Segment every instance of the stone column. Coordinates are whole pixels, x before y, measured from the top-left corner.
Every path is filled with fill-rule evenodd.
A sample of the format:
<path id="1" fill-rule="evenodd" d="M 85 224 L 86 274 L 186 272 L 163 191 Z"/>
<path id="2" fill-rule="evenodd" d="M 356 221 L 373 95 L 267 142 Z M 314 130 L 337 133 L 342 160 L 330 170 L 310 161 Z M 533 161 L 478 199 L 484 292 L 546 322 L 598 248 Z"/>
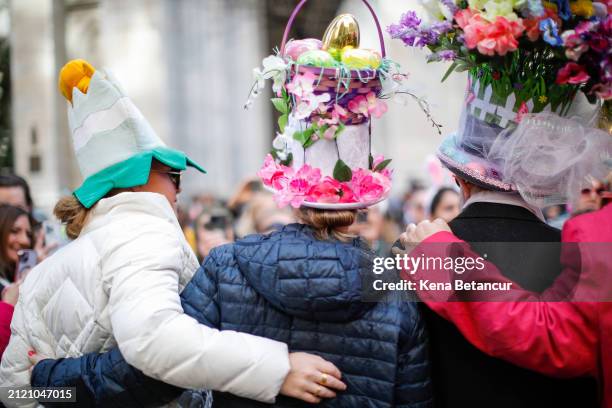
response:
<path id="1" fill-rule="evenodd" d="M 252 71 L 269 52 L 265 51 L 266 35 L 262 2 L 255 0 L 186 0 L 179 2 L 165 0 L 164 56 L 167 80 L 160 88 L 168 110 L 168 140 L 188 153 L 208 170 L 208 176 L 198 176 L 193 172 L 188 173 L 185 179 L 185 196 L 195 193 L 208 192 L 223 197 L 228 197 L 245 177 L 253 177 L 263 162 L 264 156 L 271 144 L 273 130 L 270 125 L 270 104 L 266 97 L 261 97 L 248 112 L 242 108 L 252 84 Z"/>
<path id="2" fill-rule="evenodd" d="M 54 106 L 57 102 L 57 97 L 54 45 L 55 41 L 53 1 L 44 0 L 14 0 L 10 2 L 11 12 L 11 32 L 10 36 L 11 52 L 13 138 L 15 171 L 30 182 L 35 204 L 42 209 L 49 212 L 58 198 L 64 184 L 59 169 L 60 163 L 67 159 L 60 156 L 58 145 Z"/>

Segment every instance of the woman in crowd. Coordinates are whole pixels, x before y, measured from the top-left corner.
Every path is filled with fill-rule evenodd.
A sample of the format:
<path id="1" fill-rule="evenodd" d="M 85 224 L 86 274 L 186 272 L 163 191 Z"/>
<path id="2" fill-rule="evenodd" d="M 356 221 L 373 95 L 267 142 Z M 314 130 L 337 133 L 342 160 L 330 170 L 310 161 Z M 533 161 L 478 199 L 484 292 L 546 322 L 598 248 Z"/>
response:
<path id="1" fill-rule="evenodd" d="M 18 276 L 19 255 L 23 250 L 32 248 L 32 223 L 30 215 L 24 209 L 6 204 L 0 204 L 0 242 L 2 246 L 0 253 L 0 289 L 1 293 L 0 312 L 0 356 L 2 355 L 9 341 L 10 335 L 10 325 L 15 305 L 19 295 L 19 287 L 23 276 Z"/>
<path id="2" fill-rule="evenodd" d="M 146 374 L 166 383 L 193 389 L 208 388 L 231 392 L 261 401 L 273 402 L 279 392 L 310 401 L 334 395 L 328 388 L 342 386 L 337 368 L 318 357 L 300 353 L 288 354 L 286 344 L 242 333 L 213 330 L 183 313 L 179 296 L 197 268 L 197 259 L 185 240 L 174 211 L 180 187 L 181 172 L 189 166 L 205 171 L 183 153 L 166 147 L 110 74 L 95 70 L 83 59 L 67 63 L 60 74 L 60 89 L 71 104 L 69 114 L 77 159 L 85 180 L 72 196 L 63 199 L 56 205 L 55 214 L 66 224 L 68 236 L 76 239 L 32 271 L 23 285 L 23 292 L 15 312 L 12 327 L 13 332 L 0 366 L 0 381 L 3 386 L 23 386 L 29 384 L 31 364 L 27 354 L 33 349 L 46 356 L 60 358 L 107 350 L 118 344 L 125 359 Z M 325 375 L 326 385 L 318 385 L 315 380 Z M 310 393 L 315 389 L 322 389 L 318 397 Z M 37 402 L 20 400 L 20 406 Z M 16 401 L 5 399 L 4 403 L 10 406 Z M 174 343 L 180 335 L 180 345 Z"/>
<path id="3" fill-rule="evenodd" d="M 461 212 L 460 203 L 460 197 L 458 192 L 454 189 L 450 187 L 441 187 L 435 194 L 432 199 L 430 207 L 430 219 L 433 220 L 440 218 L 448 222 L 455 218 Z"/>

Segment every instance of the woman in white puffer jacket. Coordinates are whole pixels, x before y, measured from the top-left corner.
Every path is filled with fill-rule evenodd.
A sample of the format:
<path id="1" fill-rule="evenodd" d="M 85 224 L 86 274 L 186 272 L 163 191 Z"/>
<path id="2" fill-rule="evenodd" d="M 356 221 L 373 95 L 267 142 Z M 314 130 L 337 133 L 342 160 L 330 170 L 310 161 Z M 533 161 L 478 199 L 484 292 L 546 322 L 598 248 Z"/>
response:
<path id="1" fill-rule="evenodd" d="M 190 165 L 203 172 L 202 168 L 181 152 L 167 148 L 155 134 L 141 114 L 109 74 L 96 71 L 85 61 L 75 60 L 65 65 L 60 75 L 60 89 L 70 102 L 69 117 L 77 159 L 86 181 L 72 196 L 61 200 L 56 207 L 56 215 L 67 224 L 67 231 L 75 240 L 32 270 L 23 284 L 11 326 L 12 335 L 0 366 L 0 386 L 29 386 L 31 364 L 27 356 L 30 349 L 50 358 L 77 357 L 89 352 L 105 351 L 117 345 L 127 362 L 152 377 L 183 388 L 220 390 L 271 403 L 279 392 L 307 400 L 312 399 L 313 388 L 323 397 L 334 395 L 327 388 L 316 384 L 318 374 L 326 379 L 327 387 L 342 387 L 337 369 L 317 356 L 289 354 L 285 344 L 241 333 L 209 329 L 183 313 L 179 294 L 198 267 L 198 262 L 184 237 L 173 210 L 180 187 L 180 172 Z M 0 397 L 6 405 L 35 405 L 35 400 L 11 400 L 5 388 Z"/>

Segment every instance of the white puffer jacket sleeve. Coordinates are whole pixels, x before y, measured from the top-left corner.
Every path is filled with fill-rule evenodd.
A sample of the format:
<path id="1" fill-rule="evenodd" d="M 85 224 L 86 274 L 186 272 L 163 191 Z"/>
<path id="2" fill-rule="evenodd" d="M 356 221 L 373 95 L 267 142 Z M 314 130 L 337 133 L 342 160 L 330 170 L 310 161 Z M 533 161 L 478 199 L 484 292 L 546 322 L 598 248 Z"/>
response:
<path id="1" fill-rule="evenodd" d="M 179 296 L 179 279 L 180 269 L 188 264 L 189 253 L 183 249 L 176 227 L 170 223 L 151 216 L 149 222 L 137 226 L 122 239 L 115 239 L 109 253 L 102 257 L 103 276 L 110 277 L 109 284 L 110 293 L 109 302 L 113 334 L 126 361 L 141 370 L 147 375 L 183 388 L 204 388 L 223 391 L 265 402 L 273 402 L 289 370 L 288 350 L 286 344 L 234 331 L 220 331 L 198 324 L 196 320 L 183 313 Z"/>

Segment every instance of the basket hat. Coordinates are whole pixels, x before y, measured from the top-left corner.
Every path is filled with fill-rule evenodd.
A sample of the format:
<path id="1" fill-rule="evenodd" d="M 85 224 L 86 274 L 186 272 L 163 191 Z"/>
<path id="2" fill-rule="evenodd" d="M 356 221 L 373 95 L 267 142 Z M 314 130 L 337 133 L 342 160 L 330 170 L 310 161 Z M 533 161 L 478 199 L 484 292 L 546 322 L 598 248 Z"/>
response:
<path id="1" fill-rule="evenodd" d="M 75 196 L 84 207 L 89 208 L 114 188 L 128 188 L 146 184 L 148 180 L 153 158 L 175 170 L 185 170 L 189 166 L 205 173 L 203 168 L 181 151 L 169 148 L 158 136 L 140 111 L 125 93 L 117 81 L 108 70 L 96 70 L 85 60 L 72 60 L 63 67 L 59 76 L 59 90 L 69 102 L 68 110 L 69 124 L 78 165 L 84 180 L 82 184 L 74 192 Z"/>
<path id="2" fill-rule="evenodd" d="M 345 50 L 341 62 L 322 65 L 306 62 L 301 56 L 295 59 L 287 49 L 293 49 L 315 47 L 314 54 L 325 56 L 325 47 L 321 48 L 321 41 L 310 39 L 287 41 L 292 22 L 306 1 L 302 0 L 295 8 L 286 27 L 279 53 L 263 60 L 263 71 L 255 70 L 264 79 L 273 79 L 276 96 L 273 100 L 275 108 L 280 111 L 279 132 L 273 143 L 273 150 L 265 159 L 264 165 L 258 173 L 267 189 L 273 192 L 278 204 L 332 210 L 348 210 L 366 208 L 386 199 L 391 189 L 391 171 L 387 167 L 390 161 L 371 152 L 371 117 L 380 117 L 387 109 L 385 102 L 381 100 L 384 80 L 391 77 L 390 70 L 396 65 L 385 58 L 384 40 L 378 19 L 368 2 L 364 1 L 371 13 L 377 27 L 381 47 L 380 52 L 349 47 L 349 52 L 359 52 L 376 60 L 375 64 L 356 67 L 347 63 Z M 341 15 L 331 22 L 330 27 L 340 20 L 348 21 L 355 18 L 349 15 Z"/>

